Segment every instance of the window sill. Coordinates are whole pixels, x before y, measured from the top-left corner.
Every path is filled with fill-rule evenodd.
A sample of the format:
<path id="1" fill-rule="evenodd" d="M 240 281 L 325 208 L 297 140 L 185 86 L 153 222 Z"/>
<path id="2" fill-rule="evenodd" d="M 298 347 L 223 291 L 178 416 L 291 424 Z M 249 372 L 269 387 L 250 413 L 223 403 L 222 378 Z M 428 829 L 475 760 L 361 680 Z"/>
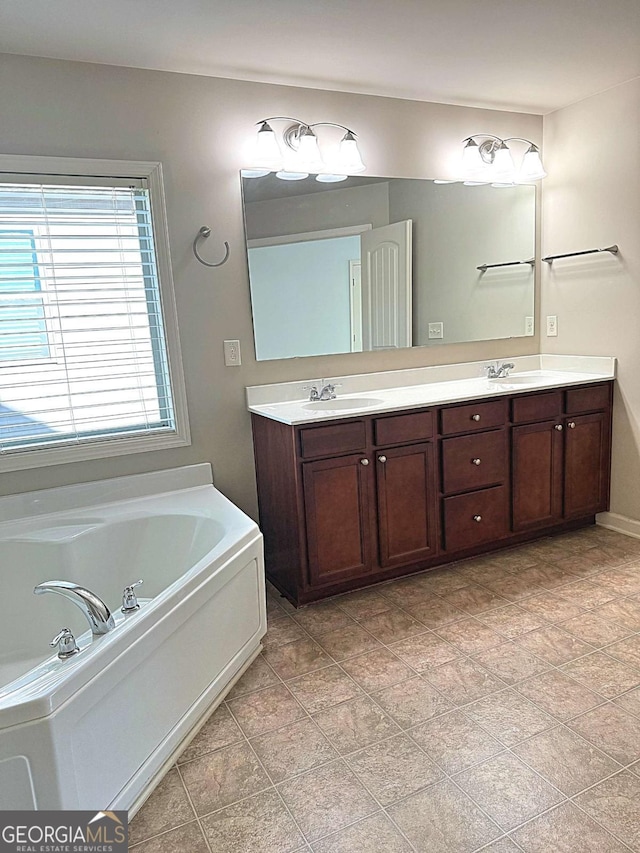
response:
<path id="1" fill-rule="evenodd" d="M 83 442 L 55 447 L 47 447 L 8 451 L 0 454 L 0 473 L 82 461 L 113 457 L 131 454 L 189 446 L 191 442 L 189 434 L 183 435 L 173 432 L 169 434 L 142 435 Z"/>

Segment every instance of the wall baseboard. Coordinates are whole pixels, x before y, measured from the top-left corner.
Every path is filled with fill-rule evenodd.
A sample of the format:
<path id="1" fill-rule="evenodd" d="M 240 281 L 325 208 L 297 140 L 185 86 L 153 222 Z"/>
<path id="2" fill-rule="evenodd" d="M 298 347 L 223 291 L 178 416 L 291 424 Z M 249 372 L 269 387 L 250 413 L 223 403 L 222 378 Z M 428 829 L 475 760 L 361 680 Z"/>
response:
<path id="1" fill-rule="evenodd" d="M 608 512 L 604 512 L 596 515 L 596 523 L 601 526 L 632 537 L 640 539 L 640 520 L 633 519 L 616 513 Z"/>

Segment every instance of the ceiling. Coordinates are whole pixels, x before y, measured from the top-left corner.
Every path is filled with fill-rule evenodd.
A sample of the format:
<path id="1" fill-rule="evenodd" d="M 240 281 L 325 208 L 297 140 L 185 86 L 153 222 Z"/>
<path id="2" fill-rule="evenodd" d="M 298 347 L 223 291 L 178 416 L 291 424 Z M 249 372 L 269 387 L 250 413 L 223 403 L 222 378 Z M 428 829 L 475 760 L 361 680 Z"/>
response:
<path id="1" fill-rule="evenodd" d="M 392 0 L 157 0 L 0 0 L 0 51 L 21 54 L 276 83 L 306 87 L 520 111 L 544 114 L 640 75 L 640 0 Z"/>

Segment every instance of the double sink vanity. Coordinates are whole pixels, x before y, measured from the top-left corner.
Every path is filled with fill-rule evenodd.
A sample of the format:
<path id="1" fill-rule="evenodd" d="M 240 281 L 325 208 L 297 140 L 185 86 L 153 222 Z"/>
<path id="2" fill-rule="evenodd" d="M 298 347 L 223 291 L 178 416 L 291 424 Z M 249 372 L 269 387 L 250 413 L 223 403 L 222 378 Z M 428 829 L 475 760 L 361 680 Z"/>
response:
<path id="1" fill-rule="evenodd" d="M 595 514 L 608 509 L 612 400 L 615 358 L 541 355 L 507 359 L 513 368 L 479 362 L 250 387 L 246 396 L 252 420 L 260 518 L 268 579 L 296 605 L 559 531 L 593 523 Z"/>

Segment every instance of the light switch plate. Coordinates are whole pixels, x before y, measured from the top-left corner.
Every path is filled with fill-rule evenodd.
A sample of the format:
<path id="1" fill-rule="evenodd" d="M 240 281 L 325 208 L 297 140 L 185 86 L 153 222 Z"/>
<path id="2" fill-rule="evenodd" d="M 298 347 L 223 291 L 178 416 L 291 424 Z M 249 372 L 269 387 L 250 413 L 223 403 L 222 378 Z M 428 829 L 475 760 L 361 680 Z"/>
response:
<path id="1" fill-rule="evenodd" d="M 525 330 L 524 332 L 525 336 L 534 336 L 534 316 L 525 316 Z"/>
<path id="2" fill-rule="evenodd" d="M 443 322 L 434 322 L 428 324 L 428 339 L 443 339 L 444 335 L 443 330 Z"/>
<path id="3" fill-rule="evenodd" d="M 241 357 L 240 344 L 239 340 L 226 340 L 224 343 L 224 360 L 226 366 L 237 366 L 241 365 Z"/>
<path id="4" fill-rule="evenodd" d="M 546 333 L 548 337 L 557 336 L 558 332 L 558 321 L 556 315 L 547 315 L 546 322 Z"/>

